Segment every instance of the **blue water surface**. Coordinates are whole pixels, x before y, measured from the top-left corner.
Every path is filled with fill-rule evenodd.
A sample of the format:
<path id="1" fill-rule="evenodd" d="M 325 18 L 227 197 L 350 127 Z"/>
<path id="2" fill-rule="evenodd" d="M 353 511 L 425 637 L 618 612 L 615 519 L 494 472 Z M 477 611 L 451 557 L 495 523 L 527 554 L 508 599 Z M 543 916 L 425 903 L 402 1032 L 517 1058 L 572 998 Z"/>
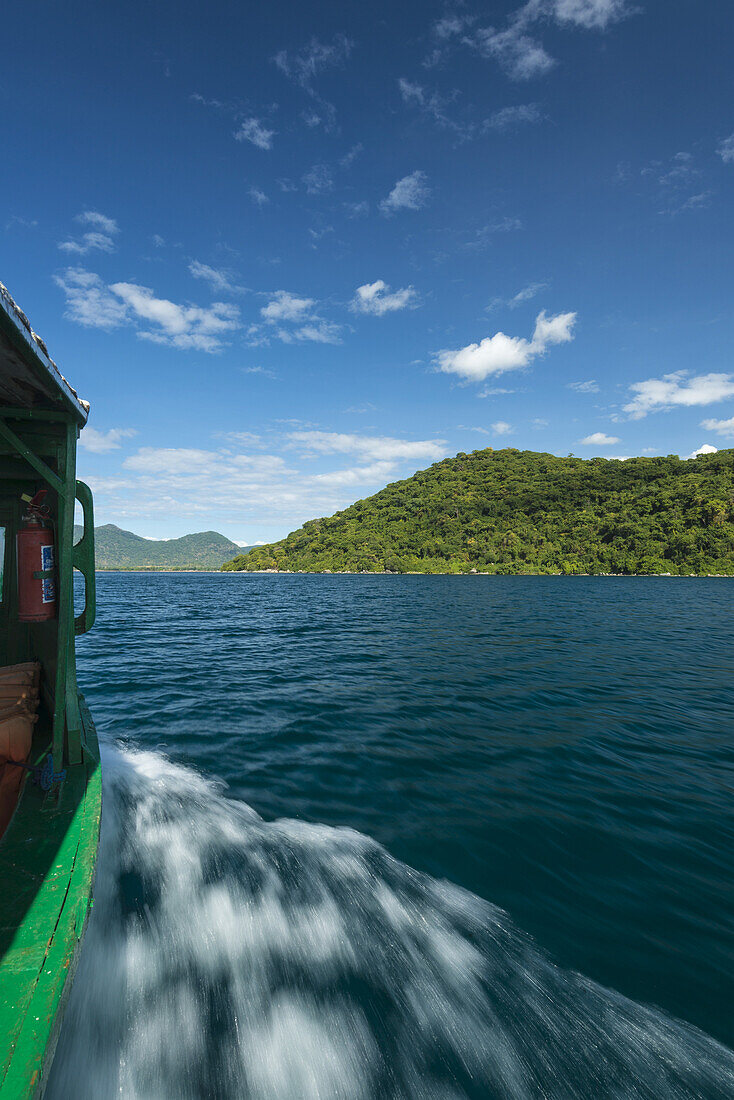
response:
<path id="1" fill-rule="evenodd" d="M 504 908 L 562 962 L 638 1000 L 655 1003 L 734 1044 L 734 579 L 131 574 L 99 574 L 97 625 L 79 644 L 79 677 L 103 736 L 155 747 L 228 782 L 230 792 L 264 815 L 351 826 L 382 842 L 398 859 L 463 886 Z"/>
<path id="2" fill-rule="evenodd" d="M 246 803 L 267 821 L 280 817 L 359 830 L 414 870 L 459 886 L 502 909 L 558 966 L 701 1029 L 727 1046 L 734 1046 L 734 580 L 723 578 L 584 578 L 564 577 L 98 574 L 98 624 L 78 645 L 79 678 L 104 742 L 163 751 L 170 760 L 226 782 L 225 798 Z"/>

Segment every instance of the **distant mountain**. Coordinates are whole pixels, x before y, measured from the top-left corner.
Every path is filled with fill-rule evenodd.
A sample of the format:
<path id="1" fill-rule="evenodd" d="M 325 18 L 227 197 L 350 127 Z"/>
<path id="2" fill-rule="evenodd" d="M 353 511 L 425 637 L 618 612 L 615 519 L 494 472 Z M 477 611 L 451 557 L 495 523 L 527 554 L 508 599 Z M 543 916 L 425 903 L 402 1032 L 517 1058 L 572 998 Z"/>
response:
<path id="1" fill-rule="evenodd" d="M 169 540 L 149 540 L 111 524 L 95 527 L 95 549 L 96 567 L 100 570 L 219 570 L 224 562 L 234 555 L 246 554 L 252 547 L 240 547 L 224 536 L 214 531 L 200 532 Z M 75 539 L 80 538 L 83 530 L 81 526 L 75 526 Z"/>

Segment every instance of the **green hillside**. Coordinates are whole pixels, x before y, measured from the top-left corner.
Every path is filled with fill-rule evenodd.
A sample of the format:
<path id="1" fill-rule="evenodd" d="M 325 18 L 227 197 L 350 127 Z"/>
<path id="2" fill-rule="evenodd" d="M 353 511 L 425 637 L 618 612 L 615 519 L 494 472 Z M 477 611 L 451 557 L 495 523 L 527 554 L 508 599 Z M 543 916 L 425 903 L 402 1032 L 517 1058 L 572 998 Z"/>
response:
<path id="1" fill-rule="evenodd" d="M 734 449 L 684 460 L 674 456 L 620 460 L 566 458 L 526 451 L 485 449 L 442 461 L 328 518 L 312 520 L 280 542 L 255 548 L 223 565 L 224 570 L 278 569 L 300 571 L 357 571 L 533 573 L 734 573 Z"/>
<path id="2" fill-rule="evenodd" d="M 95 556 L 97 570 L 219 570 L 223 563 L 235 553 L 242 556 L 250 548 L 241 548 L 219 533 L 212 531 L 197 533 L 170 540 L 149 540 L 111 524 L 95 527 Z M 83 528 L 75 526 L 75 540 L 81 536 Z"/>

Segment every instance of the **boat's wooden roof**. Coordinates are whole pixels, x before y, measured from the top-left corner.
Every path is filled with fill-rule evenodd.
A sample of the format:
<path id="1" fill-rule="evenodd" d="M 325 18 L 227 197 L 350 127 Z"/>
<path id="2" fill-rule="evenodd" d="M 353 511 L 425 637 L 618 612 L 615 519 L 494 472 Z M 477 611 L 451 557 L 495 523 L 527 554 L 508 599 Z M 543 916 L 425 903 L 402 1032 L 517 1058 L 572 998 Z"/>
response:
<path id="1" fill-rule="evenodd" d="M 53 360 L 49 356 L 45 344 L 32 329 L 25 315 L 16 304 L 4 285 L 0 282 L 0 405 L 69 413 L 82 425 L 86 422 L 89 410 L 88 404 L 80 399 L 75 391 L 61 374 Z"/>

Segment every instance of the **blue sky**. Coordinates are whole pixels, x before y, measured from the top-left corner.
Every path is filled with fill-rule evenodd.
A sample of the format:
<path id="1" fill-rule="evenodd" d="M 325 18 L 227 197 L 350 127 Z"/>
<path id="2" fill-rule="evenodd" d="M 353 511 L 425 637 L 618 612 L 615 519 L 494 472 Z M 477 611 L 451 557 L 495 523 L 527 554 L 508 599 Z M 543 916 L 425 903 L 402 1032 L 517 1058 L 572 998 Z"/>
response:
<path id="1" fill-rule="evenodd" d="M 313 516 L 328 514 L 446 455 L 488 446 L 607 456 L 678 453 L 734 445 L 732 248 L 734 177 L 734 11 L 728 0 L 530 0 L 526 4 L 352 3 L 130 3 L 17 4 L 3 16 L 5 48 L 0 81 L 5 153 L 1 175 L 0 275 L 92 412 L 81 442 L 79 470 L 95 491 L 97 519 L 160 538 L 212 527 L 243 543 L 278 538 Z"/>

